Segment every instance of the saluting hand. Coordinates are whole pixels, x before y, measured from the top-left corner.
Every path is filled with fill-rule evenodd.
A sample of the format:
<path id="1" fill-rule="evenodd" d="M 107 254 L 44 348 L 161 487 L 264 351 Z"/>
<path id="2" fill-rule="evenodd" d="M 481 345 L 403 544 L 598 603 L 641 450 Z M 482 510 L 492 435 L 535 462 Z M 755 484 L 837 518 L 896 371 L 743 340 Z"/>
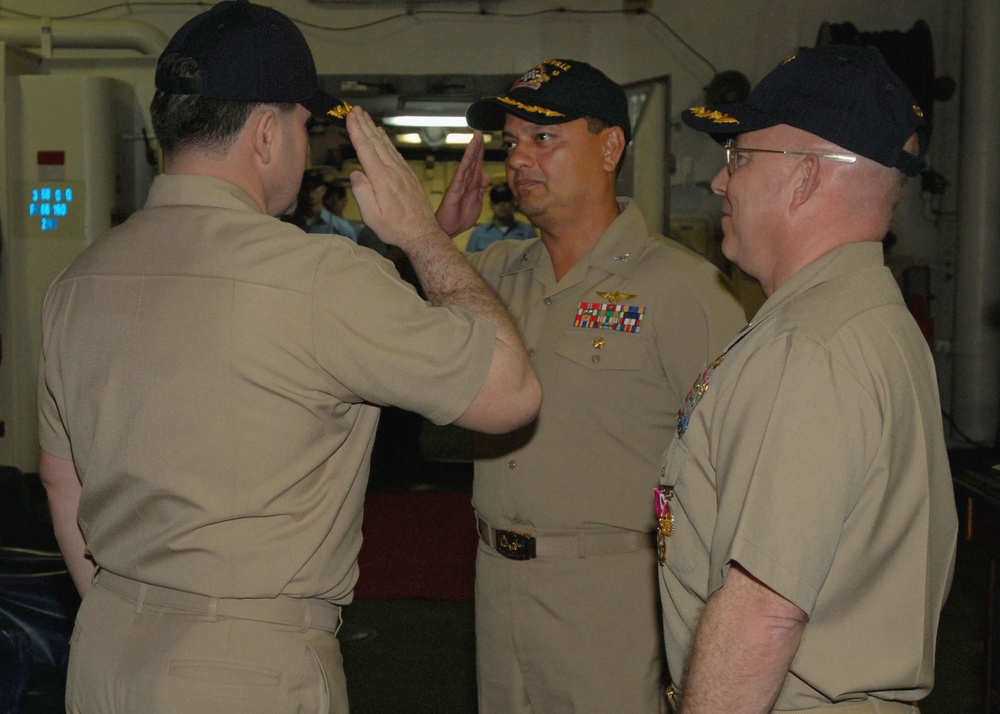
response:
<path id="1" fill-rule="evenodd" d="M 487 174 L 483 173 L 484 151 L 483 133 L 475 130 L 473 139 L 466 148 L 457 170 L 449 184 L 436 214 L 438 222 L 444 231 L 452 237 L 474 225 L 481 215 L 485 191 L 490 182 Z"/>
<path id="2" fill-rule="evenodd" d="M 441 229 L 435 219 L 429 202 L 419 181 L 393 146 L 386 132 L 375 124 L 369 114 L 356 105 L 346 118 L 347 129 L 363 170 L 352 172 L 350 178 L 353 192 L 364 221 L 385 243 L 398 246 L 406 252 L 416 242 L 441 233 Z"/>

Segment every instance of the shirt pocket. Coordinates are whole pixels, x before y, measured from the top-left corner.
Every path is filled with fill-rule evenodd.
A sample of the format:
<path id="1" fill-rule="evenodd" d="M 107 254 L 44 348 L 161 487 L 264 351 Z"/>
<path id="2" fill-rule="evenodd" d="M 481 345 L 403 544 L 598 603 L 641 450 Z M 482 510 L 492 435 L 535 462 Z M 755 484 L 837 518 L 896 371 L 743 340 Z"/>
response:
<path id="1" fill-rule="evenodd" d="M 555 349 L 556 354 L 586 369 L 597 371 L 639 371 L 643 366 L 647 336 L 641 333 L 627 333 L 613 330 L 573 327 L 564 331 Z"/>

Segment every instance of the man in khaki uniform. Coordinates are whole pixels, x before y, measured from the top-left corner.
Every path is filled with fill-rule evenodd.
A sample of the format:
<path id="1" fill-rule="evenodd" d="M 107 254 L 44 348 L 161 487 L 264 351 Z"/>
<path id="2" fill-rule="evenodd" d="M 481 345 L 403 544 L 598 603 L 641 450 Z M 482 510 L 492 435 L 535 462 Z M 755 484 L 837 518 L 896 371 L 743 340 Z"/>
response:
<path id="1" fill-rule="evenodd" d="M 66 704 L 71 712 L 346 712 L 348 707 L 336 631 L 357 579 L 361 513 L 379 405 L 399 405 L 435 421 L 489 431 L 515 429 L 537 413 L 540 390 L 513 321 L 436 223 L 419 183 L 367 115 L 319 92 L 310 50 L 295 24 L 275 10 L 245 2 L 223 2 L 183 26 L 159 58 L 151 116 L 166 159 L 143 210 L 90 246 L 54 282 L 46 295 L 39 390 L 42 479 L 48 491 L 58 541 L 83 600 L 71 646 Z M 365 172 L 352 175 L 353 189 L 367 222 L 386 240 L 406 249 L 430 300 L 423 301 L 386 260 L 340 236 L 307 234 L 276 219 L 293 204 L 308 156 L 307 123 L 313 114 L 343 117 Z"/>
<path id="2" fill-rule="evenodd" d="M 767 300 L 750 324 L 698 378 L 677 418 L 677 438 L 666 453 L 658 508 L 662 529 L 661 589 L 667 653 L 683 713 L 793 711 L 853 713 L 908 712 L 932 689 L 937 621 L 952 578 L 957 522 L 933 363 L 927 345 L 883 262 L 881 244 L 906 177 L 919 174 L 928 130 L 918 106 L 875 48 L 831 46 L 804 50 L 767 75 L 743 104 L 686 110 L 684 122 L 726 144 L 727 164 L 712 184 L 723 200 L 724 254 L 761 282 Z"/>
<path id="3" fill-rule="evenodd" d="M 502 131 L 507 150 L 506 173 L 521 210 L 541 232 L 540 240 L 497 243 L 469 257 L 474 267 L 494 286 L 518 322 L 544 390 L 542 412 L 532 425 L 498 439 L 477 437 L 473 498 L 482 539 L 477 558 L 476 621 L 479 703 L 481 713 L 658 712 L 662 698 L 663 662 L 652 532 L 655 524 L 648 507 L 659 459 L 687 384 L 746 321 L 716 268 L 700 257 L 650 231 L 633 201 L 615 197 L 615 177 L 631 133 L 624 91 L 597 69 L 576 60 L 549 60 L 527 72 L 504 96 L 477 101 L 467 112 L 471 127 Z"/>

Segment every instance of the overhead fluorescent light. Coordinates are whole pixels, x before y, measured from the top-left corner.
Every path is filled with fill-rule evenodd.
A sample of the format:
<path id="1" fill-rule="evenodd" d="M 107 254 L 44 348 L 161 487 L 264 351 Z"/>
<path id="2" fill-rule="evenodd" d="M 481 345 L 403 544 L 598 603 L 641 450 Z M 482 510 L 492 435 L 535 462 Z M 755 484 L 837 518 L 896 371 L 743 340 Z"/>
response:
<path id="1" fill-rule="evenodd" d="M 425 144 L 431 146 L 440 146 L 441 142 L 440 136 L 436 135 L 432 136 L 425 136 L 419 132 L 403 133 L 394 134 L 393 137 L 397 144 L 414 145 L 418 145 Z M 465 145 L 471 142 L 474 135 L 470 132 L 448 132 L 444 138 L 444 144 L 451 145 Z M 492 137 L 488 134 L 484 134 L 484 143 L 490 143 Z"/>
<path id="2" fill-rule="evenodd" d="M 399 115 L 397 116 L 387 116 L 383 119 L 383 123 L 390 126 L 417 127 L 467 127 L 465 116 Z"/>

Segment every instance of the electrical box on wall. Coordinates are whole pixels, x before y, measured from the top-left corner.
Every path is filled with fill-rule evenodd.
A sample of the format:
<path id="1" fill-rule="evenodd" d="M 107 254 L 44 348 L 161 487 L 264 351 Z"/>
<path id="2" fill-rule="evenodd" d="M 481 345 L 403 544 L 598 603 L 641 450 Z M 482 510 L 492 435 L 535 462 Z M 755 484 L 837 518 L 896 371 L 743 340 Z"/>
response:
<path id="1" fill-rule="evenodd" d="M 5 423 L 5 434 L 0 440 L 0 465 L 13 466 L 25 472 L 37 471 L 38 446 L 35 387 L 41 338 L 41 309 L 45 290 L 54 277 L 88 245 L 111 227 L 114 216 L 124 215 L 122 195 L 128 195 L 135 180 L 133 159 L 135 143 L 128 138 L 135 124 L 134 93 L 131 85 L 108 78 L 71 75 L 30 75 L 7 78 L 6 142 L 8 147 L 6 214 L 4 218 L 4 285 L 3 308 L 5 312 L 4 356 L 0 370 L 8 372 L 2 382 L 13 386 L 0 401 L 0 419 Z"/>

